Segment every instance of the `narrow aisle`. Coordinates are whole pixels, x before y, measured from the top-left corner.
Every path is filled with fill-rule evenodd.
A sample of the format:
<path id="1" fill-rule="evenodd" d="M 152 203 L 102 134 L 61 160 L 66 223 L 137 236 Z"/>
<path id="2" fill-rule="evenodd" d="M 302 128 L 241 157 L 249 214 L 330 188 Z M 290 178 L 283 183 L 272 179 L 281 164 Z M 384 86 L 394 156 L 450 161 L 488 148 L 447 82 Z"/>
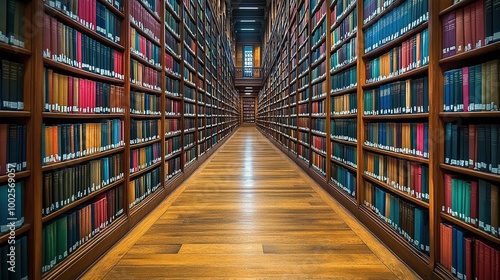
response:
<path id="1" fill-rule="evenodd" d="M 182 186 L 178 196 L 164 202 L 159 208 L 160 213 L 141 224 L 85 275 L 84 279 L 103 279 L 206 278 L 275 278 L 292 279 L 333 278 L 394 279 L 398 278 L 373 252 L 332 208 L 304 176 L 298 172 L 296 167 L 253 127 L 242 127 L 215 155 L 207 164 L 203 166 Z M 399 272 L 407 268 L 400 263 Z"/>

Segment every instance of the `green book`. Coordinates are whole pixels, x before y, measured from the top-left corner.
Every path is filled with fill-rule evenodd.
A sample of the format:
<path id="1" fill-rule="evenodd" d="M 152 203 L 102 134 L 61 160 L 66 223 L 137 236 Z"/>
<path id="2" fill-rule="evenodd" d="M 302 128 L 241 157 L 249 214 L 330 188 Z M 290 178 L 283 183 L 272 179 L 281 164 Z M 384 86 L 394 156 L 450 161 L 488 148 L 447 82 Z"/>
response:
<path id="1" fill-rule="evenodd" d="M 57 261 L 59 262 L 66 258 L 68 254 L 67 241 L 68 232 L 67 223 L 67 216 L 63 216 L 56 221 L 56 231 L 57 241 L 56 245 L 57 249 Z"/>
<path id="2" fill-rule="evenodd" d="M 470 213 L 471 199 L 471 182 L 469 181 L 465 182 L 463 183 L 465 183 L 464 194 L 464 198 L 463 202 L 464 204 L 464 208 L 465 222 L 469 223 L 471 222 L 470 217 L 471 217 Z"/>
<path id="3" fill-rule="evenodd" d="M 1 83 L 2 86 L 1 90 L 2 94 L 2 104 L 0 104 L 2 109 L 8 109 L 9 107 L 10 93 L 10 62 L 6 60 L 2 60 L 1 63 L 2 72 L 1 70 L 2 77 L 1 75 L 2 82 Z"/>
<path id="4" fill-rule="evenodd" d="M 451 207 L 452 211 L 451 210 L 452 216 L 456 216 L 458 205 L 458 184 L 457 179 L 452 179 L 451 185 L 452 189 L 452 203 Z"/>

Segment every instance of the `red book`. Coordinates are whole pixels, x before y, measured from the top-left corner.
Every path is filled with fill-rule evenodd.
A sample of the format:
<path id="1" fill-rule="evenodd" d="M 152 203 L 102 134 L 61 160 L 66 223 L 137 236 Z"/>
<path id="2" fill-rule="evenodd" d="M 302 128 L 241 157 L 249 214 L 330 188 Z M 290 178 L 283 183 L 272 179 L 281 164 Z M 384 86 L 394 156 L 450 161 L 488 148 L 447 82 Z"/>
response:
<path id="1" fill-rule="evenodd" d="M 484 279 L 493 279 L 492 276 L 492 269 L 493 267 L 489 264 L 491 264 L 492 256 L 492 252 L 493 248 L 483 243 L 485 257 L 483 265 L 484 273 Z"/>
<path id="2" fill-rule="evenodd" d="M 462 90 L 463 94 L 464 112 L 468 112 L 470 110 L 469 105 L 470 107 L 469 90 L 469 68 L 467 67 L 463 67 L 462 70 L 463 81 L 462 85 L 463 89 Z"/>
<path id="3" fill-rule="evenodd" d="M 478 182 L 476 181 L 471 181 L 470 206 L 470 212 L 471 224 L 476 227 L 478 226 Z"/>
<path id="4" fill-rule="evenodd" d="M 465 273 L 466 279 L 470 279 L 471 280 L 473 279 L 472 262 L 472 242 L 473 242 L 471 238 L 465 238 Z"/>
<path id="5" fill-rule="evenodd" d="M 476 19 L 476 7 L 480 1 L 478 1 L 471 4 L 470 5 L 470 22 L 471 42 L 471 49 L 475 49 L 476 47 L 477 38 L 476 29 L 477 20 Z"/>
<path id="6" fill-rule="evenodd" d="M 97 9 L 96 0 L 92 0 L 91 6 L 92 20 L 92 30 L 96 31 L 96 25 L 97 25 L 96 21 L 97 15 Z"/>
<path id="7" fill-rule="evenodd" d="M 443 209 L 443 212 L 450 214 L 451 213 L 452 199 L 452 176 L 449 174 L 445 174 L 444 179 L 444 186 L 445 194 L 444 192 L 445 200 L 445 204 Z"/>
<path id="8" fill-rule="evenodd" d="M 462 53 L 464 50 L 464 20 L 463 9 L 460 9 L 456 11 L 456 53 Z"/>
<path id="9" fill-rule="evenodd" d="M 476 29 L 475 33 L 476 37 L 475 46 L 477 48 L 481 47 L 485 45 L 485 19 L 484 0 L 479 0 L 481 1 L 477 1 L 475 6 L 476 8 L 475 12 L 476 24 Z"/>
<path id="10" fill-rule="evenodd" d="M 451 271 L 452 265 L 452 252 L 453 248 L 452 243 L 452 227 L 449 225 L 444 224 L 445 240 L 445 267 L 450 271 Z"/>
<path id="11" fill-rule="evenodd" d="M 8 125 L 6 124 L 0 124 L 0 175 L 5 175 L 7 172 L 7 151 L 8 131 Z"/>

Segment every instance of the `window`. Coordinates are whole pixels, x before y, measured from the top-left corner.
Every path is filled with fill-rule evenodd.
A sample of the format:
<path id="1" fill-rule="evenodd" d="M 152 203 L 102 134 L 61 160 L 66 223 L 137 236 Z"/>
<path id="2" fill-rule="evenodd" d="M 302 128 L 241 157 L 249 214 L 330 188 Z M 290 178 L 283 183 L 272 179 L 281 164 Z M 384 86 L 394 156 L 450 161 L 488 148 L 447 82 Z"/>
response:
<path id="1" fill-rule="evenodd" d="M 254 62 L 253 55 L 253 46 L 244 46 L 244 77 L 253 77 L 253 60 Z"/>

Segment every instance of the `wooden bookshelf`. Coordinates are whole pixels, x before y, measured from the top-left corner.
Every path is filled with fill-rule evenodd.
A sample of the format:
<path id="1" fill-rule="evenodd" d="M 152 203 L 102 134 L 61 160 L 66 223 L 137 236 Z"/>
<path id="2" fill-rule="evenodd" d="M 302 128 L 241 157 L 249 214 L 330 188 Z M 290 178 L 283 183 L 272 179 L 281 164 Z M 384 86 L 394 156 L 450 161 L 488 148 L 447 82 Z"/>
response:
<path id="1" fill-rule="evenodd" d="M 266 43 L 263 49 L 264 86 L 259 94 L 256 120 L 257 128 L 291 158 L 319 184 L 348 209 L 396 254 L 425 279 L 456 278 L 457 275 L 447 270 L 441 262 L 443 254 L 440 224 L 444 223 L 462 231 L 468 236 L 496 250 L 500 247 L 497 235 L 475 227 L 442 212 L 441 208 L 445 202 L 445 175 L 451 175 L 471 181 L 483 180 L 498 188 L 499 175 L 494 172 L 445 164 L 445 136 L 447 124 L 459 125 L 498 124 L 498 103 L 496 108 L 471 111 L 444 111 L 445 99 L 445 76 L 447 71 L 482 64 L 499 58 L 499 42 L 492 42 L 471 48 L 443 58 L 443 24 L 448 13 L 464 11 L 481 0 L 443 1 L 425 1 L 428 11 L 408 26 L 402 34 L 388 34 L 387 39 L 366 49 L 365 43 L 369 42 L 371 31 L 397 9 L 407 4 L 408 0 L 393 0 L 384 2 L 384 6 L 370 12 L 364 0 L 343 1 L 335 0 L 299 0 L 292 3 L 284 3 L 285 9 L 273 11 L 277 18 L 267 22 L 268 27 L 264 35 Z M 376 205 L 368 205 L 371 198 L 365 188 L 369 184 L 392 199 L 397 199 L 422 212 L 428 225 L 425 233 L 430 238 L 426 243 L 427 248 L 417 247 L 407 238 L 388 224 L 389 217 L 383 217 L 375 211 Z M 368 125 L 372 123 L 425 123 L 426 158 L 371 147 L 365 144 Z M 366 166 L 365 157 L 368 153 L 389 159 L 403 161 L 427 170 L 426 199 L 420 199 L 364 173 L 371 166 Z M 427 58 L 423 56 L 420 65 L 377 78 L 373 76 L 367 84 L 368 71 L 367 65 L 411 39 L 426 35 L 427 50 L 423 46 L 418 50 L 426 50 Z M 421 91 L 427 99 L 410 101 L 419 103 L 420 109 L 407 112 L 403 109 L 396 109 L 390 113 L 365 113 L 365 109 L 370 110 L 364 95 L 377 97 L 376 92 L 400 84 L 415 86 L 423 81 L 427 83 L 426 91 Z M 333 174 L 332 166 L 342 167 L 355 178 L 355 197 L 349 194 L 333 180 L 342 179 Z M 334 158 L 333 142 L 338 147 L 353 147 L 356 152 L 357 169 Z M 318 43 L 312 41 L 313 33 L 319 28 L 314 16 L 325 1 L 327 8 L 325 20 L 327 24 L 326 39 L 320 37 Z M 352 132 L 357 138 L 357 142 L 339 140 L 333 137 L 335 125 L 341 121 L 347 138 L 347 122 L 356 123 Z M 350 107 L 341 112 L 334 112 L 335 97 L 343 98 L 353 94 L 357 113 L 349 112 Z M 354 10 L 357 14 L 356 26 L 344 34 L 332 35 Z M 351 55 L 345 63 L 336 59 L 336 53 L 348 47 L 351 40 L 356 40 L 356 59 Z M 351 84 L 341 85 L 337 77 L 354 66 L 356 77 Z M 313 167 L 313 157 L 320 155 L 326 158 L 326 182 L 317 167 Z M 327 98 L 314 98 L 314 85 L 326 82 Z M 326 79 L 313 77 L 313 69 L 326 60 Z M 326 117 L 314 114 L 312 105 L 325 99 Z M 326 143 L 326 152 L 314 147 L 313 139 L 324 138 Z M 325 53 L 317 57 L 314 50 L 326 41 Z M 288 88 L 281 85 L 281 75 L 287 76 Z M 281 22 L 282 18 L 287 22 L 284 29 L 276 23 Z M 332 15 L 336 8 L 340 9 L 338 13 Z M 397 92 L 395 88 L 390 88 L 391 93 Z M 308 17 L 307 24 L 301 20 Z M 309 96 L 303 95 L 307 89 Z M 282 34 L 289 34 L 285 39 Z"/>
<path id="2" fill-rule="evenodd" d="M 79 276 L 196 170 L 239 126 L 240 107 L 238 95 L 233 85 L 234 69 L 230 45 L 224 17 L 219 17 L 222 10 L 209 1 L 189 1 L 195 14 L 185 13 L 186 3 L 178 0 L 159 1 L 156 9 L 143 0 L 123 1 L 98 0 L 96 5 L 114 21 L 106 23 L 110 26 L 116 23 L 116 28 L 108 30 L 107 36 L 100 32 L 96 23 L 86 22 L 84 17 L 77 17 L 77 10 L 70 12 L 42 0 L 25 1 L 24 18 L 29 22 L 40 22 L 39 28 L 31 34 L 26 34 L 23 47 L 0 41 L 0 57 L 24 65 L 22 98 L 23 108 L 19 111 L 0 108 L 0 124 L 26 125 L 26 167 L 14 173 L 16 182 L 22 182 L 24 223 L 15 230 L 16 238 L 27 238 L 28 247 L 22 249 L 28 260 L 24 266 L 29 279 L 71 279 Z M 68 150 L 68 158 L 42 165 L 41 156 L 46 147 L 40 140 L 46 136 L 43 127 L 107 122 L 112 120 L 121 125 L 123 135 L 119 135 L 119 145 L 111 149 L 111 143 L 99 144 L 106 146 L 83 156 L 71 157 L 72 150 Z M 67 254 L 50 265 L 42 263 L 49 247 L 44 231 L 76 211 L 97 203 L 103 199 L 111 201 L 116 207 L 98 231 L 76 248 L 66 249 Z M 57 172 L 68 174 L 72 169 L 120 158 L 121 168 L 117 175 L 95 189 L 73 199 L 61 196 L 53 199 L 66 202 L 42 215 L 40 210 L 46 206 L 50 188 L 44 181 L 45 177 Z M 117 60 L 104 66 L 104 53 L 89 52 L 88 56 L 101 56 L 102 72 L 81 65 L 66 57 L 53 60 L 56 50 L 51 48 L 52 42 L 61 42 L 59 47 L 69 47 L 56 29 L 42 28 L 46 19 L 52 20 L 68 31 L 77 32 L 109 51 L 110 55 L 121 54 L 120 65 Z M 80 79 L 90 83 L 112 87 L 116 105 L 108 104 L 109 108 L 87 100 L 88 108 L 96 106 L 95 111 L 83 113 L 70 101 L 68 84 L 61 84 L 57 92 L 45 80 L 49 72 L 43 69 L 49 69 L 61 79 Z M 159 187 L 130 208 L 131 183 L 138 178 L 152 174 L 155 170 L 159 170 Z M 153 145 L 161 146 L 160 161 L 150 162 L 138 171 L 131 173 L 130 155 L 134 149 L 152 149 Z M 154 89 L 152 79 L 146 83 L 132 83 L 131 60 L 155 72 L 158 90 Z M 132 28 L 141 36 L 159 50 L 151 56 L 135 53 L 130 39 Z M 143 114 L 132 113 L 130 108 L 140 103 L 131 104 L 131 92 L 147 94 L 155 103 L 154 112 L 146 113 L 148 102 L 142 104 Z M 134 121 L 146 125 L 152 122 L 156 131 L 133 145 L 131 126 Z M 189 15 L 195 26 L 190 33 L 185 33 L 184 15 Z M 180 102 L 175 115 L 166 110 L 167 101 Z M 184 33 L 196 42 L 196 50 L 189 49 L 184 43 Z M 183 117 L 186 104 L 192 104 L 196 110 L 191 117 Z M 185 99 L 183 86 L 194 87 L 193 99 Z M 194 56 L 194 65 L 184 64 L 184 50 Z M 135 8 L 144 9 L 143 18 L 135 18 L 136 24 L 131 18 Z M 192 72 L 194 86 L 183 78 L 185 68 Z M 168 43 L 166 34 L 171 34 L 179 47 L 175 50 Z M 170 147 L 176 152 L 167 154 L 165 144 L 168 140 L 180 147 Z M 193 131 L 185 132 L 186 119 L 193 119 Z M 6 233 L 0 236 L 0 246 L 6 245 L 10 236 Z M 7 185 L 11 176 L 1 174 L 0 184 Z M 165 13 L 170 13 L 177 26 L 170 26 Z M 186 144 L 184 134 L 193 134 L 192 142 Z M 67 140 L 68 134 L 58 134 L 58 141 Z M 77 111 L 65 110 L 66 106 L 74 106 Z M 58 237 L 66 235 L 54 227 Z M 46 90 L 57 93 L 57 100 L 51 95 Z M 153 23 L 160 27 L 156 31 L 151 27 Z M 91 94 L 81 88 L 79 94 Z M 183 150 L 184 146 L 191 146 L 189 151 Z M 105 69 L 113 74 L 103 75 Z M 50 56 L 46 53 L 48 47 L 52 52 Z M 66 49 L 66 56 L 73 52 Z"/>

